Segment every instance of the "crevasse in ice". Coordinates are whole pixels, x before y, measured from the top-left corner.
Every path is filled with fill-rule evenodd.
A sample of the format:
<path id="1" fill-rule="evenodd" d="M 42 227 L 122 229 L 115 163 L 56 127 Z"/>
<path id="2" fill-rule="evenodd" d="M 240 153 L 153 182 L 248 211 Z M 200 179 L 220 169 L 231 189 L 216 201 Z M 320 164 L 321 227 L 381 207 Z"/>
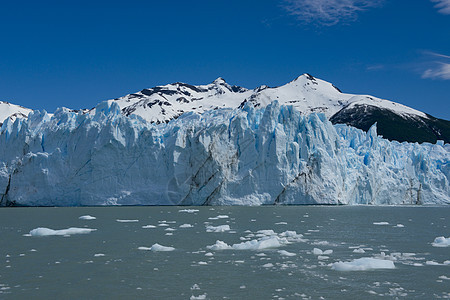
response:
<path id="1" fill-rule="evenodd" d="M 265 108 L 257 109 L 248 104 L 242 109 L 218 109 L 201 114 L 187 113 L 166 124 L 153 125 L 136 116 L 123 116 L 118 105 L 112 101 L 106 101 L 97 106 L 95 115 L 71 112 L 63 107 L 50 116 L 44 111 L 35 111 L 26 119 L 6 120 L 0 130 L 0 205 L 78 206 L 83 205 L 251 205 L 274 204 L 450 204 L 450 145 L 441 143 L 433 144 L 419 144 L 391 142 L 377 135 L 375 124 L 367 133 L 345 125 L 332 125 L 323 114 L 302 115 L 291 106 L 280 106 L 276 101 Z"/>

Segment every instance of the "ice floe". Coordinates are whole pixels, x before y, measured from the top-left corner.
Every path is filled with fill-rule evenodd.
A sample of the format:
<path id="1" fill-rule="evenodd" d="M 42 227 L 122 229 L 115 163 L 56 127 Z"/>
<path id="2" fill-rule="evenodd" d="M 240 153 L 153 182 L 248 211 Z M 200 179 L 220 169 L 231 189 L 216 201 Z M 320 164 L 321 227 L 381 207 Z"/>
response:
<path id="1" fill-rule="evenodd" d="M 163 246 L 157 243 L 156 243 L 149 247 L 138 247 L 138 250 L 143 250 L 157 252 L 163 252 L 174 251 L 175 249 L 176 248 L 165 246 Z"/>
<path id="2" fill-rule="evenodd" d="M 180 228 L 190 228 L 195 227 L 193 225 L 189 224 L 183 224 L 178 227 Z"/>
<path id="3" fill-rule="evenodd" d="M 41 227 L 39 227 L 34 229 L 29 232 L 29 235 L 34 236 L 68 236 L 78 234 L 87 234 L 91 232 L 96 230 L 97 229 L 83 228 L 79 228 L 73 227 L 65 229 L 57 230 Z"/>
<path id="4" fill-rule="evenodd" d="M 218 233 L 223 232 L 230 231 L 230 226 L 228 225 L 213 226 L 209 225 L 210 226 L 206 226 L 206 231 L 209 232 L 214 232 Z"/>
<path id="5" fill-rule="evenodd" d="M 84 216 L 80 216 L 79 219 L 84 220 L 95 220 L 96 218 L 96 217 L 88 215 L 82 215 Z"/>
<path id="6" fill-rule="evenodd" d="M 365 257 L 363 258 L 356 259 L 349 262 L 344 262 L 340 261 L 332 264 L 331 267 L 333 270 L 342 271 L 363 271 L 377 269 L 395 269 L 395 266 L 393 262 L 389 260 L 378 259 L 376 258 Z"/>
<path id="7" fill-rule="evenodd" d="M 227 215 L 219 215 L 215 217 L 210 217 L 207 219 L 212 220 L 225 219 L 230 217 Z"/>
<path id="8" fill-rule="evenodd" d="M 144 229 L 156 228 L 156 226 L 152 225 L 145 225 L 141 227 Z"/>
<path id="9" fill-rule="evenodd" d="M 193 213 L 200 211 L 197 209 L 182 209 L 177 212 Z"/>
<path id="10" fill-rule="evenodd" d="M 296 256 L 296 254 L 291 252 L 289 252 L 285 250 L 279 250 L 278 253 L 282 256 L 287 256 L 289 257 Z"/>
<path id="11" fill-rule="evenodd" d="M 436 237 L 433 243 L 432 242 L 432 246 L 437 247 L 446 247 L 450 246 L 450 237 L 446 238 L 443 236 L 439 236 L 441 237 Z"/>
<path id="12" fill-rule="evenodd" d="M 374 225 L 389 225 L 389 223 L 387 222 L 382 221 L 384 222 L 373 222 Z"/>
<path id="13" fill-rule="evenodd" d="M 124 223 L 128 223 L 139 222 L 139 220 L 133 219 L 116 219 L 117 222 Z"/>

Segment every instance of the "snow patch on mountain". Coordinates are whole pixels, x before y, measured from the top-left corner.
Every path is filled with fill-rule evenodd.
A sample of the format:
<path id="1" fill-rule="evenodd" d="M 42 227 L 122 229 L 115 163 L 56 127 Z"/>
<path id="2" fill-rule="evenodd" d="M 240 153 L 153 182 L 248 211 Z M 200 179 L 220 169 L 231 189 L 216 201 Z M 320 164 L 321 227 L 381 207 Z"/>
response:
<path id="1" fill-rule="evenodd" d="M 2 101 L 0 101 L 0 126 L 4 121 L 5 119 L 10 118 L 12 122 L 13 121 L 18 118 L 26 118 L 30 112 L 34 111 L 33 110 L 17 105 Z"/>

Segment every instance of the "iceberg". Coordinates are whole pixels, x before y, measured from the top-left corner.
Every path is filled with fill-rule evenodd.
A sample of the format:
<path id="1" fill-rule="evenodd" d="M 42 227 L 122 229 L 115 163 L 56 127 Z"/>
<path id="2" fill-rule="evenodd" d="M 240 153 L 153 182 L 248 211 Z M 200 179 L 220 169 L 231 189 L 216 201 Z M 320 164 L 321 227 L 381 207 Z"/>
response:
<path id="1" fill-rule="evenodd" d="M 190 111 L 167 123 L 152 124 L 135 115 L 124 116 L 115 101 L 104 101 L 97 106 L 94 115 L 61 108 L 51 115 L 44 111 L 32 111 L 26 119 L 6 120 L 0 130 L 0 205 L 43 206 L 142 205 L 196 205 L 357 204 L 385 205 L 418 204 L 450 204 L 450 144 L 408 143 L 391 142 L 377 135 L 376 124 L 367 132 L 345 125 L 334 125 L 322 114 L 303 115 L 291 106 L 284 106 L 275 101 L 263 108 L 255 108 L 250 102 L 237 109 L 226 108 L 208 111 L 200 115 Z"/>

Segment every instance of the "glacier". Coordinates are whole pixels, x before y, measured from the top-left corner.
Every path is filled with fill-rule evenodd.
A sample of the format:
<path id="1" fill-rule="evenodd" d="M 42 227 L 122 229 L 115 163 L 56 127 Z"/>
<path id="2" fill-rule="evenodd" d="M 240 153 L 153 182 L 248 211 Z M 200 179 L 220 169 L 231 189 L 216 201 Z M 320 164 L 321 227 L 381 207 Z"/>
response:
<path id="1" fill-rule="evenodd" d="M 27 118 L 7 119 L 0 128 L 0 206 L 9 206 L 169 205 L 213 205 L 368 204 L 373 205 L 450 204 L 450 144 L 412 143 L 389 141 L 377 135 L 376 124 L 367 132 L 345 125 L 333 125 L 323 113 L 304 115 L 291 106 L 280 105 L 276 100 L 264 108 L 256 108 L 249 102 L 241 108 L 224 108 L 207 111 L 202 114 L 188 112 L 167 123 L 153 124 L 136 115 L 124 116 L 118 104 L 113 101 L 104 101 L 97 106 L 93 115 L 61 108 L 51 115 L 44 111 L 32 111 Z"/>

